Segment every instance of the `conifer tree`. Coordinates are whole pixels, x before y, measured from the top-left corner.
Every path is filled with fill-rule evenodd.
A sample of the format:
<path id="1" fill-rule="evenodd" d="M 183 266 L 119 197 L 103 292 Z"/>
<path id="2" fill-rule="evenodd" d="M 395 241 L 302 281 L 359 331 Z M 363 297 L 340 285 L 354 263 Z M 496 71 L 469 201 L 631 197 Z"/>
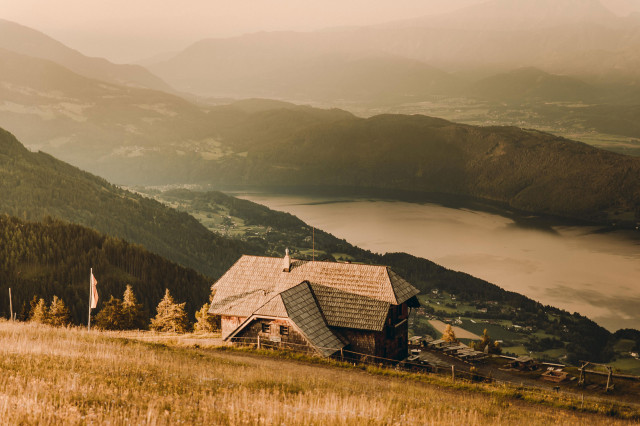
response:
<path id="1" fill-rule="evenodd" d="M 123 312 L 121 299 L 114 298 L 112 294 L 110 299 L 104 303 L 101 309 L 97 314 L 95 318 L 95 324 L 97 328 L 104 330 L 122 330 L 125 322 Z"/>
<path id="2" fill-rule="evenodd" d="M 68 309 L 64 304 L 63 300 L 54 295 L 49 310 L 49 317 L 48 315 L 49 324 L 53 326 L 61 327 L 69 325 L 71 321 L 71 317 L 70 313 Z"/>
<path id="3" fill-rule="evenodd" d="M 220 327 L 219 322 L 219 317 L 212 315 L 208 313 L 210 307 L 209 303 L 205 303 L 200 310 L 195 313 L 196 319 L 197 321 L 194 325 L 194 331 L 199 332 L 213 332 L 219 330 Z"/>
<path id="4" fill-rule="evenodd" d="M 457 339 L 454 331 L 450 324 L 447 324 L 444 331 L 441 339 L 447 342 L 453 343 L 457 342 Z"/>
<path id="5" fill-rule="evenodd" d="M 184 310 L 186 302 L 180 304 L 175 302 L 168 289 L 166 289 L 165 296 L 160 302 L 157 307 L 157 316 L 151 320 L 150 329 L 157 331 L 167 331 L 180 332 L 182 333 L 187 331 L 189 324 L 186 312 Z"/>
<path id="6" fill-rule="evenodd" d="M 47 324 L 49 320 L 49 311 L 43 298 L 40 298 L 36 304 L 33 307 L 30 313 L 30 321 L 43 324 Z"/>
<path id="7" fill-rule="evenodd" d="M 146 328 L 148 318 L 145 312 L 144 312 L 142 304 L 138 304 L 131 285 L 127 285 L 126 289 L 123 295 L 122 306 L 122 314 L 124 323 L 123 326 L 124 329 L 142 329 Z"/>

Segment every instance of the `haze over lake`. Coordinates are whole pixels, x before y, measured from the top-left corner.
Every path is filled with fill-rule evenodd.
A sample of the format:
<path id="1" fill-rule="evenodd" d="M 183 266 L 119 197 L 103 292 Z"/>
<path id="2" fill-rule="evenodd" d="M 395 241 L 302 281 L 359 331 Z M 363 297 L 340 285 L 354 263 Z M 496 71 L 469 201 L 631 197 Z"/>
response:
<path id="1" fill-rule="evenodd" d="M 309 224 L 333 234 L 363 248 L 378 252 L 405 252 L 431 260 L 448 268 L 468 273 L 541 302 L 585 315 L 611 330 L 623 328 L 640 328 L 640 291 L 638 284 L 640 273 L 640 240 L 632 234 L 620 232 L 600 233 L 594 227 L 564 226 L 546 230 L 519 227 L 512 219 L 495 214 L 465 209 L 448 208 L 439 205 L 377 200 L 310 197 L 283 195 L 244 193 L 238 197 L 294 214 Z"/>

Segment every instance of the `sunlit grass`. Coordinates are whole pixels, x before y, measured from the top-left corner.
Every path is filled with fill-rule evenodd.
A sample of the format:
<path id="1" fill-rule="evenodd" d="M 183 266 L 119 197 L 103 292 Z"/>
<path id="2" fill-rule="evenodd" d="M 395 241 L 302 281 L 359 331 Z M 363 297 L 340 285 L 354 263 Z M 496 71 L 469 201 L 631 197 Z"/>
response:
<path id="1" fill-rule="evenodd" d="M 313 364 L 303 358 L 267 356 L 234 350 L 216 350 L 138 341 L 138 337 L 78 329 L 58 329 L 32 324 L 0 322 L 0 423 L 15 424 L 28 423 L 192 424 L 457 424 L 589 424 L 593 423 L 616 424 L 622 420 L 533 404 L 511 397 L 509 392 L 496 387 L 464 384 L 452 388 L 437 383 L 444 378 L 421 379 L 417 376 L 376 368 L 361 369 L 340 367 L 337 363 Z M 174 336 L 176 343 L 187 339 Z"/>

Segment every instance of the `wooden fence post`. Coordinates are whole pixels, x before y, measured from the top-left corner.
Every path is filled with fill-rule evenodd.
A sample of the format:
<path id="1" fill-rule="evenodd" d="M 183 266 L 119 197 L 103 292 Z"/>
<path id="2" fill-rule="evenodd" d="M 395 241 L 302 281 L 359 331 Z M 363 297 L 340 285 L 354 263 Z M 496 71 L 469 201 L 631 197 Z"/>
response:
<path id="1" fill-rule="evenodd" d="M 455 366 L 453 365 L 451 365 L 452 381 L 455 381 Z"/>
<path id="2" fill-rule="evenodd" d="M 10 310 L 10 320 L 13 321 L 14 319 L 13 311 L 12 306 L 12 301 L 11 288 L 9 288 L 9 292 Z"/>
<path id="3" fill-rule="evenodd" d="M 260 337 L 258 334 L 257 339 L 257 349 L 260 349 Z"/>
<path id="4" fill-rule="evenodd" d="M 611 381 L 612 377 L 612 368 L 609 366 L 607 366 L 608 372 L 607 382 L 605 392 L 609 392 L 610 388 Z M 611 390 L 613 388 L 612 384 L 611 386 Z"/>

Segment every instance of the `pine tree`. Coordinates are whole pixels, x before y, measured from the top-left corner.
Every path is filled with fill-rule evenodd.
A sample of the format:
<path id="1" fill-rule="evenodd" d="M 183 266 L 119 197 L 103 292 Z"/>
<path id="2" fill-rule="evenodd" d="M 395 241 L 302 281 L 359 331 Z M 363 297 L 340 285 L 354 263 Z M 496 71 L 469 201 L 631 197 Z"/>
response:
<path id="1" fill-rule="evenodd" d="M 457 342 L 457 339 L 454 331 L 450 324 L 447 324 L 444 331 L 441 339 L 447 342 L 453 343 Z"/>
<path id="2" fill-rule="evenodd" d="M 68 309 L 64 304 L 63 300 L 54 295 L 49 310 L 49 325 L 60 327 L 69 325 L 71 321 L 71 317 L 70 313 Z"/>
<path id="3" fill-rule="evenodd" d="M 123 322 L 124 320 L 123 329 L 145 329 L 148 322 L 148 318 L 145 311 L 144 313 L 142 304 L 138 304 L 131 285 L 127 285 L 126 289 L 123 295 L 122 308 Z"/>
<path id="4" fill-rule="evenodd" d="M 151 320 L 150 329 L 157 331 L 161 331 L 186 332 L 189 325 L 187 315 L 184 309 L 186 302 L 179 304 L 174 301 L 168 289 L 166 289 L 165 296 L 160 302 L 157 307 L 157 314 L 155 318 Z"/>
<path id="5" fill-rule="evenodd" d="M 112 295 L 109 300 L 104 303 L 101 309 L 97 314 L 95 318 L 95 324 L 97 328 L 104 330 L 119 330 L 123 329 L 125 321 L 123 313 L 122 303 L 120 299 L 116 299 Z"/>
<path id="6" fill-rule="evenodd" d="M 33 307 L 30 313 L 30 321 L 43 324 L 47 324 L 49 321 L 49 311 L 43 298 L 40 298 L 36 304 Z"/>
<path id="7" fill-rule="evenodd" d="M 212 315 L 208 313 L 210 307 L 209 303 L 205 303 L 200 310 L 195 313 L 196 319 L 197 321 L 194 325 L 194 331 L 199 332 L 213 332 L 219 330 L 220 327 L 219 322 L 219 317 Z"/>

